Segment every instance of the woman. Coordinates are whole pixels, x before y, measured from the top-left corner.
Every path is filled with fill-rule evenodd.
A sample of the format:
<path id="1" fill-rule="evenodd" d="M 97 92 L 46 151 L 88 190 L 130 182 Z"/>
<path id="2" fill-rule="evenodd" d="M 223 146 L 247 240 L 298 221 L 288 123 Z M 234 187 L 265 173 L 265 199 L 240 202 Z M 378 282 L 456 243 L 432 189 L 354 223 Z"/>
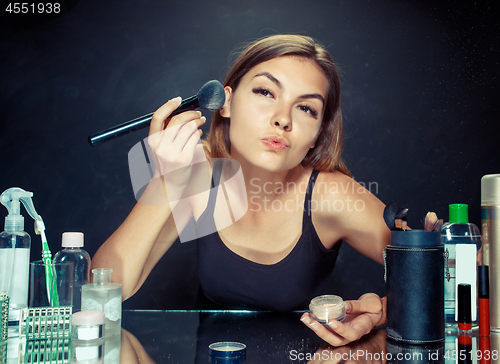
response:
<path id="1" fill-rule="evenodd" d="M 366 256 L 382 264 L 382 252 L 389 239 L 389 231 L 383 220 L 383 204 L 353 180 L 341 159 L 342 121 L 340 105 L 340 84 L 335 64 L 326 50 L 307 37 L 291 35 L 274 35 L 253 43 L 242 52 L 224 82 L 226 98 L 225 104 L 214 116 L 205 148 L 208 159 L 229 158 L 240 163 L 245 189 L 244 201 L 237 197 L 248 209 L 244 215 L 226 225 L 217 220 L 219 206 L 227 205 L 227 191 L 209 186 L 219 186 L 220 167 L 210 167 L 212 178 L 205 178 L 205 169 L 190 167 L 194 165 L 206 165 L 199 140 L 202 132 L 197 129 L 206 121 L 199 111 L 189 111 L 169 119 L 169 114 L 179 106 L 180 98 L 172 99 L 156 111 L 151 122 L 149 142 L 155 161 L 155 176 L 141 199 L 121 226 L 103 245 L 93 258 L 93 267 L 112 267 L 115 281 L 122 283 L 124 300 L 138 290 L 154 266 L 176 239 L 192 215 L 200 226 L 208 222 L 219 231 L 198 238 L 198 257 L 200 284 L 207 297 L 223 306 L 283 310 L 302 308 L 313 296 L 324 293 L 342 240 Z M 385 300 L 374 294 L 367 294 L 347 303 L 348 318 L 342 323 L 334 321 L 327 326 L 320 325 L 306 313 L 300 319 L 326 341 L 335 346 L 342 345 L 357 339 L 385 321 Z M 152 203 L 161 197 L 169 202 L 160 205 Z M 201 182 L 206 193 L 196 193 Z"/>

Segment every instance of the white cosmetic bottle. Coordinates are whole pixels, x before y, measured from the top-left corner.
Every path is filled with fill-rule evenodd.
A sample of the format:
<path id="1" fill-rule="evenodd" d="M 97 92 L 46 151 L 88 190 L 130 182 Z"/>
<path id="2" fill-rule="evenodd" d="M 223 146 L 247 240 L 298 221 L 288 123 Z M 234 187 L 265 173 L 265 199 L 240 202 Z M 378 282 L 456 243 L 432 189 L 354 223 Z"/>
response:
<path id="1" fill-rule="evenodd" d="M 100 311 L 105 313 L 105 337 L 121 334 L 121 317 L 122 295 L 122 288 L 121 284 L 111 282 L 111 275 L 112 269 L 106 268 L 92 269 L 93 277 L 93 283 L 82 286 L 82 302 L 81 307 L 82 311 Z"/>

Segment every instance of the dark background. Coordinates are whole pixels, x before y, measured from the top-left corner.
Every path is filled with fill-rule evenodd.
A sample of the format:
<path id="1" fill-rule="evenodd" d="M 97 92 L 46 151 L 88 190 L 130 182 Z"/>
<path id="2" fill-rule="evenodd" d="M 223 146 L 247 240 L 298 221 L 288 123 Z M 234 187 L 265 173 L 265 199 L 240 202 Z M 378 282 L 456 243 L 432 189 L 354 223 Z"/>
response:
<path id="1" fill-rule="evenodd" d="M 401 201 L 409 206 L 409 225 L 418 229 L 427 211 L 435 211 L 440 218 L 448 219 L 447 204 L 456 202 L 469 203 L 470 222 L 480 225 L 480 180 L 483 175 L 500 172 L 498 152 L 499 54 L 500 5 L 499 1 L 397 1 L 391 0 L 309 1 L 305 0 L 243 1 L 225 0 L 203 1 L 103 0 L 61 1 L 62 12 L 56 16 L 7 13 L 3 4 L 0 22 L 0 191 L 15 186 L 33 192 L 35 208 L 45 221 L 50 246 L 54 254 L 59 248 L 63 231 L 81 231 L 85 233 L 85 246 L 91 256 L 125 218 L 135 203 L 128 167 L 128 150 L 147 135 L 147 129 L 93 148 L 86 143 L 90 134 L 153 111 L 173 96 L 192 96 L 209 79 L 223 80 L 231 60 L 229 56 L 238 46 L 262 36 L 279 33 L 294 33 L 312 36 L 328 47 L 342 71 L 343 107 L 346 128 L 344 157 L 357 180 L 371 186 L 371 191 L 384 202 Z M 124 308 L 193 308 L 198 287 L 195 256 L 195 243 L 174 244 L 161 260 L 139 293 L 124 304 Z M 345 298 L 355 298 L 369 290 L 384 294 L 383 268 L 358 254 L 344 244 L 336 269 L 335 290 Z M 31 259 L 40 259 L 40 238 L 35 236 L 29 216 L 24 212 L 26 229 L 33 237 Z"/>

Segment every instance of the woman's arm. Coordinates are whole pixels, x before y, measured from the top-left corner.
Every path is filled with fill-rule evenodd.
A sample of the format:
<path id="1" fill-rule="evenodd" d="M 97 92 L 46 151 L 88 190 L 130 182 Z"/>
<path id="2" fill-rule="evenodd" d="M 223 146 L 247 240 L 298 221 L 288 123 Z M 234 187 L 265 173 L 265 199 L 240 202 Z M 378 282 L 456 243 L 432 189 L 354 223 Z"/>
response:
<path id="1" fill-rule="evenodd" d="M 133 295 L 140 287 L 156 263 L 174 242 L 177 237 L 176 225 L 172 223 L 170 207 L 168 205 L 159 206 L 145 205 L 138 202 L 121 226 L 114 232 L 98 250 L 92 259 L 92 268 L 105 267 L 113 269 L 112 277 L 114 282 L 122 283 L 122 300 L 126 299 Z M 162 238 L 158 238 L 163 231 Z"/>
<path id="2" fill-rule="evenodd" d="M 155 174 L 141 198 L 123 223 L 106 241 L 98 250 L 92 260 L 92 268 L 104 267 L 113 269 L 113 281 L 122 284 L 122 299 L 127 299 L 139 289 L 157 262 L 170 247 L 178 237 L 178 231 L 182 230 L 190 217 L 190 212 L 186 211 L 182 214 L 176 214 L 175 223 L 172 214 L 172 209 L 185 209 L 189 207 L 176 205 L 169 196 L 179 197 L 189 182 L 190 168 L 181 168 L 189 165 L 193 158 L 197 144 L 201 134 L 198 129 L 205 120 L 198 111 L 189 111 L 168 119 L 169 114 L 180 105 L 180 97 L 169 101 L 155 112 L 152 119 L 148 141 L 155 166 Z M 182 172 L 170 173 L 177 170 Z"/>
<path id="3" fill-rule="evenodd" d="M 383 250 L 390 242 L 390 231 L 383 218 L 384 204 L 369 191 L 351 178 L 340 173 L 324 174 L 319 182 L 326 182 L 326 186 L 333 186 L 337 188 L 320 188 L 316 198 L 330 201 L 330 205 L 323 202 L 323 206 L 331 206 L 331 209 L 323 208 L 317 216 L 317 224 L 326 239 L 327 248 L 331 248 L 333 244 L 339 240 L 343 240 L 360 253 L 383 265 Z M 368 293 L 361 296 L 358 300 L 346 301 L 346 319 L 342 322 L 332 321 L 327 325 L 323 325 L 312 319 L 309 313 L 305 313 L 301 320 L 326 341 L 333 346 L 341 346 L 358 339 L 386 321 L 386 297 L 381 298 L 373 293 Z M 339 210 L 338 206 L 345 207 Z"/>
<path id="4" fill-rule="evenodd" d="M 317 204 L 323 207 L 313 215 L 315 225 L 323 242 L 328 249 L 340 240 L 344 241 L 358 252 L 383 265 L 383 257 L 382 253 L 386 245 L 390 244 L 390 231 L 383 218 L 383 213 L 385 206 L 373 193 L 351 178 L 339 172 L 320 174 L 317 181 L 318 187 L 316 196 Z"/>

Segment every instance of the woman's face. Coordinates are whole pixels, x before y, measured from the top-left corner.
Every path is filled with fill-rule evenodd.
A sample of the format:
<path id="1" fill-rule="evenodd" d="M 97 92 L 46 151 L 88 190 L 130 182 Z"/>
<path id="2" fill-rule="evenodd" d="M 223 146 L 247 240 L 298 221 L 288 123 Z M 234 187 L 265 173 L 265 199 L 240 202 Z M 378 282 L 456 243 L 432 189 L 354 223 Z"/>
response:
<path id="1" fill-rule="evenodd" d="M 230 119 L 231 156 L 243 164 L 249 164 L 275 172 L 288 170 L 300 164 L 310 148 L 314 146 L 321 128 L 322 118 L 329 86 L 322 70 L 314 62 L 307 59 L 293 56 L 284 56 L 264 62 L 250 69 L 241 80 L 235 91 L 226 86 L 226 103 L 221 111 L 221 115 Z"/>

